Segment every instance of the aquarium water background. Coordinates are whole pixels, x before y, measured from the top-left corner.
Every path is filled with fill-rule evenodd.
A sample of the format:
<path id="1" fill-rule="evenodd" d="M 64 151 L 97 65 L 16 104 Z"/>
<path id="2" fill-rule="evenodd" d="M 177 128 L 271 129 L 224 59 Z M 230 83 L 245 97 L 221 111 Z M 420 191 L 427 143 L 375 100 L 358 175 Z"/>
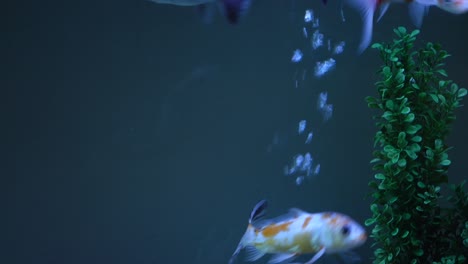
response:
<path id="1" fill-rule="evenodd" d="M 229 25 L 219 12 L 214 14 L 211 22 L 201 20 L 195 9 L 156 4 L 146 1 L 86 1 L 9 3 L 3 44 L 6 49 L 3 77 L 6 96 L 4 128 L 5 136 L 5 171 L 2 175 L 5 197 L 2 263 L 191 263 L 198 264 L 227 263 L 246 227 L 250 211 L 257 201 L 264 198 L 270 201 L 268 216 L 276 216 L 295 206 L 310 212 L 337 211 L 345 213 L 362 223 L 370 216 L 367 182 L 373 177 L 370 164 L 375 126 L 364 98 L 375 93 L 376 72 L 381 64 L 377 51 L 370 49 L 358 56 L 356 50 L 361 35 L 361 21 L 356 12 L 337 1 L 330 1 L 326 7 L 320 1 L 292 0 L 265 1 L 257 0 L 238 26 Z M 452 56 L 447 61 L 448 76 L 462 87 L 468 87 L 467 16 L 455 16 L 432 7 L 424 21 L 418 40 L 441 43 Z M 459 108 L 449 143 L 455 147 L 450 152 L 450 181 L 456 183 L 465 178 L 468 169 L 466 161 L 468 126 L 468 107 Z M 374 28 L 373 41 L 391 41 L 394 27 L 402 25 L 412 28 L 405 5 L 395 4 Z M 321 169 L 298 184 L 294 176 L 284 174 L 297 155 L 308 151 Z M 303 36 L 304 14 L 310 8 L 320 20 L 319 29 L 325 39 L 324 46 L 316 50 L 311 49 L 312 28 L 307 39 Z M 345 42 L 344 53 L 332 55 L 336 63 L 332 69 L 321 77 L 314 76 L 315 62 L 331 58 L 326 39 Z M 330 119 L 324 120 L 317 106 L 317 97 L 325 91 L 334 109 Z M 371 263 L 373 240 L 356 249 L 363 263 Z M 295 49 L 302 49 L 303 57 L 299 63 L 291 62 Z M 307 120 L 306 131 L 299 135 L 298 125 L 301 120 Z M 317 263 L 335 263 L 333 258 L 324 257 Z M 310 130 L 314 133 L 310 143 L 304 143 Z M 257 263 L 266 263 L 267 257 Z"/>

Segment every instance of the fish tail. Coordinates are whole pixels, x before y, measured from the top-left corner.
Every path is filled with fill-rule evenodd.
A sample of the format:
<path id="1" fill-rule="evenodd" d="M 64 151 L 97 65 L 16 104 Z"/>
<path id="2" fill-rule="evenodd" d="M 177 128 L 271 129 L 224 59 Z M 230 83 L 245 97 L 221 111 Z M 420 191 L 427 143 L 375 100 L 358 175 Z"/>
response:
<path id="1" fill-rule="evenodd" d="M 373 19 L 377 6 L 377 0 L 346 0 L 344 1 L 359 12 L 363 23 L 362 35 L 360 44 L 358 49 L 358 53 L 362 53 L 369 45 L 371 41 L 372 37 L 373 25 Z"/>
<path id="2" fill-rule="evenodd" d="M 236 258 L 242 249 L 249 245 L 251 242 L 255 237 L 255 228 L 252 223 L 265 215 L 267 206 L 268 204 L 266 200 L 260 200 L 254 207 L 251 212 L 249 217 L 247 230 L 246 230 L 239 243 L 236 249 L 232 255 L 229 261 L 229 264 L 233 264 Z"/>
<path id="3" fill-rule="evenodd" d="M 255 229 L 252 224 L 249 223 L 249 224 L 246 231 L 242 237 L 236 249 L 232 255 L 228 263 L 229 264 L 233 264 L 238 255 L 242 249 L 249 245 L 250 243 L 253 239 L 255 235 Z"/>
<path id="4" fill-rule="evenodd" d="M 240 243 L 239 244 L 235 251 L 229 260 L 228 264 L 233 264 L 236 259 L 238 255 L 242 249 L 243 248 Z"/>
<path id="5" fill-rule="evenodd" d="M 421 1 L 414 1 L 410 3 L 409 2 L 408 9 L 410 18 L 412 22 L 417 28 L 421 28 L 423 21 L 424 17 L 427 15 L 429 7 L 430 7 L 430 2 L 424 3 L 420 0 Z"/>

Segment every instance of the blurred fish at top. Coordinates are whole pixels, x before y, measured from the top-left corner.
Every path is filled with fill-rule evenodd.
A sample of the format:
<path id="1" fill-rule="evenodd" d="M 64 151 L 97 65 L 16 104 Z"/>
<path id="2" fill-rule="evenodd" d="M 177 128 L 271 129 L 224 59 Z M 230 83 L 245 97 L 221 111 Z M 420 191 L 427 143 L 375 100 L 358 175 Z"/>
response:
<path id="1" fill-rule="evenodd" d="M 346 0 L 344 1 L 359 12 L 363 21 L 363 31 L 360 44 L 358 50 L 361 54 L 370 44 L 372 37 L 374 13 L 379 9 L 379 14 L 377 21 L 381 19 L 388 9 L 391 3 L 407 3 L 408 5 L 410 18 L 415 26 L 419 28 L 422 24 L 424 16 L 426 15 L 430 6 L 436 6 L 445 11 L 455 14 L 461 14 L 468 11 L 468 0 Z"/>
<path id="2" fill-rule="evenodd" d="M 198 10 L 202 16 L 205 21 L 212 15 L 213 5 L 217 3 L 221 11 L 226 17 L 230 24 L 237 24 L 242 16 L 247 12 L 250 6 L 251 0 L 148 0 L 160 4 L 169 4 L 181 6 L 195 6 Z"/>
<path id="3" fill-rule="evenodd" d="M 462 14 L 467 12 L 468 10 L 468 1 L 466 0 L 419 0 L 422 2 L 427 2 L 428 5 L 433 5 L 438 7 L 443 10 L 444 10 L 453 14 Z"/>

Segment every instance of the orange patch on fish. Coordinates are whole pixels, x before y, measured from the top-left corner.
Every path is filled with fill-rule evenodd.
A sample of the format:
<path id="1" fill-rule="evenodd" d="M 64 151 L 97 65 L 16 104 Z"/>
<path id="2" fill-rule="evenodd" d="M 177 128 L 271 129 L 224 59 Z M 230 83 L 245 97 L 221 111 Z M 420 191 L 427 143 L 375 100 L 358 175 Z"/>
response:
<path id="1" fill-rule="evenodd" d="M 277 234 L 282 231 L 287 231 L 289 230 L 289 226 L 294 222 L 290 221 L 285 223 L 279 224 L 277 224 L 266 226 L 262 231 L 263 236 L 267 237 L 271 237 L 276 235 Z"/>
<path id="2" fill-rule="evenodd" d="M 302 226 L 302 229 L 306 228 L 312 218 L 313 217 L 310 216 L 306 217 L 306 218 Z"/>
<path id="3" fill-rule="evenodd" d="M 322 217 L 323 219 L 327 219 L 331 217 L 331 213 L 323 213 Z"/>

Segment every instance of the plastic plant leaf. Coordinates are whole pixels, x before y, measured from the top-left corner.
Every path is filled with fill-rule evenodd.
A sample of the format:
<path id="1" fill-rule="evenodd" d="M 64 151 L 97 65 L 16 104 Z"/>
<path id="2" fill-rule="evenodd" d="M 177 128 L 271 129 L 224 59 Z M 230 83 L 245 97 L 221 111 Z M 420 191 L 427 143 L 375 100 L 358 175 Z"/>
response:
<path id="1" fill-rule="evenodd" d="M 407 114 L 411 111 L 409 107 L 404 107 L 403 109 L 402 107 L 401 114 L 407 115 L 405 114 Z"/>
<path id="2" fill-rule="evenodd" d="M 409 113 L 405 118 L 405 120 L 403 121 L 410 123 L 414 121 L 415 115 L 413 113 Z"/>
<path id="3" fill-rule="evenodd" d="M 378 174 L 375 174 L 374 178 L 375 176 L 375 179 L 381 180 L 384 180 L 386 178 L 384 174 L 380 173 L 376 173 Z"/>
<path id="4" fill-rule="evenodd" d="M 376 219 L 374 218 L 370 218 L 366 220 L 364 224 L 367 226 L 369 226 L 373 225 L 376 221 Z"/>
<path id="5" fill-rule="evenodd" d="M 468 89 L 462 88 L 458 90 L 458 98 L 461 98 L 467 95 L 468 91 L 466 90 Z"/>
<path id="6" fill-rule="evenodd" d="M 440 165 L 445 166 L 447 166 L 451 164 L 451 161 L 446 159 L 446 160 L 441 161 L 440 164 Z"/>

